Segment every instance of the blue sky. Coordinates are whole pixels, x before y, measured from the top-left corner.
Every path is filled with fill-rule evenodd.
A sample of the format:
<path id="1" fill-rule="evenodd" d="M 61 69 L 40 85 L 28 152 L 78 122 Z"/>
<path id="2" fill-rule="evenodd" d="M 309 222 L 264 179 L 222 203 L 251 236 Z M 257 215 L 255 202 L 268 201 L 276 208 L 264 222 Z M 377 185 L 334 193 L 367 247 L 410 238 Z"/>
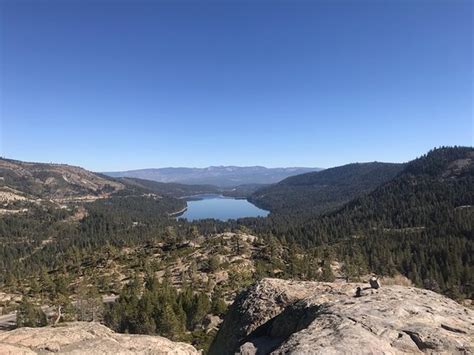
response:
<path id="1" fill-rule="evenodd" d="M 0 139 L 1 155 L 20 160 L 70 163 L 99 171 L 171 166 L 243 165 L 328 167 L 356 161 L 407 161 L 439 145 L 473 145 L 473 1 L 463 1 L 395 1 L 229 1 L 107 1 L 1 0 L 0 4 L 1 126 Z"/>

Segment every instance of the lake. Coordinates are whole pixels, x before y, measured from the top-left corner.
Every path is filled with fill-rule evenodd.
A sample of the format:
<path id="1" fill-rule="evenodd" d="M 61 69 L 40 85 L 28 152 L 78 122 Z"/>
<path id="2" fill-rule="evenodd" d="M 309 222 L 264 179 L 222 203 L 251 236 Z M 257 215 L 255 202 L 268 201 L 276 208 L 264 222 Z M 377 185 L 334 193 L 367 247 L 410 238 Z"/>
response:
<path id="1" fill-rule="evenodd" d="M 220 195 L 198 195 L 187 199 L 187 210 L 176 218 L 184 218 L 190 221 L 195 220 L 211 218 L 217 219 L 225 221 L 229 219 L 235 219 L 247 217 L 264 217 L 268 215 L 268 211 L 261 209 L 244 199 L 237 199 L 229 197 L 225 197 Z"/>

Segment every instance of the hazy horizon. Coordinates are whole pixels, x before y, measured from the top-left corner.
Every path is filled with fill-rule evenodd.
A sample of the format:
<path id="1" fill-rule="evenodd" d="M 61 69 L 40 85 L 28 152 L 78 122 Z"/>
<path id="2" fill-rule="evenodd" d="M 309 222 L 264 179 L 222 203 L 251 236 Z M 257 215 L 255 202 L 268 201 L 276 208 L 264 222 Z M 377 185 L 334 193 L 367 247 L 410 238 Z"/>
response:
<path id="1" fill-rule="evenodd" d="M 426 151 L 418 155 L 417 155 L 410 159 L 405 161 L 381 161 L 377 160 L 357 161 L 350 161 L 337 165 L 323 166 L 272 166 L 259 164 L 257 165 L 236 165 L 218 164 L 214 165 L 192 166 L 148 166 L 133 168 L 128 168 L 109 170 L 100 169 L 96 170 L 88 168 L 87 161 L 85 165 L 80 165 L 65 161 L 54 161 L 41 159 L 37 160 L 27 160 L 9 156 L 0 156 L 2 158 L 12 160 L 16 160 L 31 163 L 58 164 L 61 164 L 81 167 L 94 172 L 101 173 L 123 172 L 141 170 L 164 169 L 195 169 L 218 168 L 230 168 L 228 167 L 247 168 L 258 167 L 270 169 L 296 169 L 300 168 L 319 169 L 323 170 L 344 165 L 356 163 L 370 163 L 374 162 L 383 163 L 391 163 L 395 164 L 400 163 L 406 163 L 411 160 L 415 159 L 427 153 L 429 151 Z M 431 147 L 430 149 L 439 148 L 437 147 Z"/>

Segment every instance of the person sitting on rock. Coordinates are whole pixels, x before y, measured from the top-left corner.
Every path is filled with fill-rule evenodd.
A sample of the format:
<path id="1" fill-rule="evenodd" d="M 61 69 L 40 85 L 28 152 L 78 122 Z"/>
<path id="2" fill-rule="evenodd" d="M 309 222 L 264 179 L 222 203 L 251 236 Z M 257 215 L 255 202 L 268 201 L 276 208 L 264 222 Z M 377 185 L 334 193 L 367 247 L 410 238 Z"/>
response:
<path id="1" fill-rule="evenodd" d="M 377 277 L 373 276 L 372 276 L 369 281 L 371 288 L 376 289 L 380 288 L 381 285 Z"/>
<path id="2" fill-rule="evenodd" d="M 363 296 L 362 288 L 361 287 L 357 287 L 355 297 L 359 297 Z"/>

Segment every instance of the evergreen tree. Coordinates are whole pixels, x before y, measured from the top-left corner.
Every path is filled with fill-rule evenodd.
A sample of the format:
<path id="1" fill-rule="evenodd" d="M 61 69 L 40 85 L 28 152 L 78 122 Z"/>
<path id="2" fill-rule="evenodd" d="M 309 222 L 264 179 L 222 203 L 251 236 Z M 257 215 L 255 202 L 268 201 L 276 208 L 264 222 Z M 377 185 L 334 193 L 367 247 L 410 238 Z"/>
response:
<path id="1" fill-rule="evenodd" d="M 47 325 L 47 319 L 45 314 L 40 307 L 34 306 L 31 302 L 30 304 L 29 300 L 24 296 L 21 302 L 17 311 L 17 327 L 41 327 Z"/>
<path id="2" fill-rule="evenodd" d="M 321 281 L 328 282 L 334 282 L 335 278 L 334 274 L 331 267 L 331 264 L 328 258 L 323 261 L 322 268 L 321 277 Z"/>

